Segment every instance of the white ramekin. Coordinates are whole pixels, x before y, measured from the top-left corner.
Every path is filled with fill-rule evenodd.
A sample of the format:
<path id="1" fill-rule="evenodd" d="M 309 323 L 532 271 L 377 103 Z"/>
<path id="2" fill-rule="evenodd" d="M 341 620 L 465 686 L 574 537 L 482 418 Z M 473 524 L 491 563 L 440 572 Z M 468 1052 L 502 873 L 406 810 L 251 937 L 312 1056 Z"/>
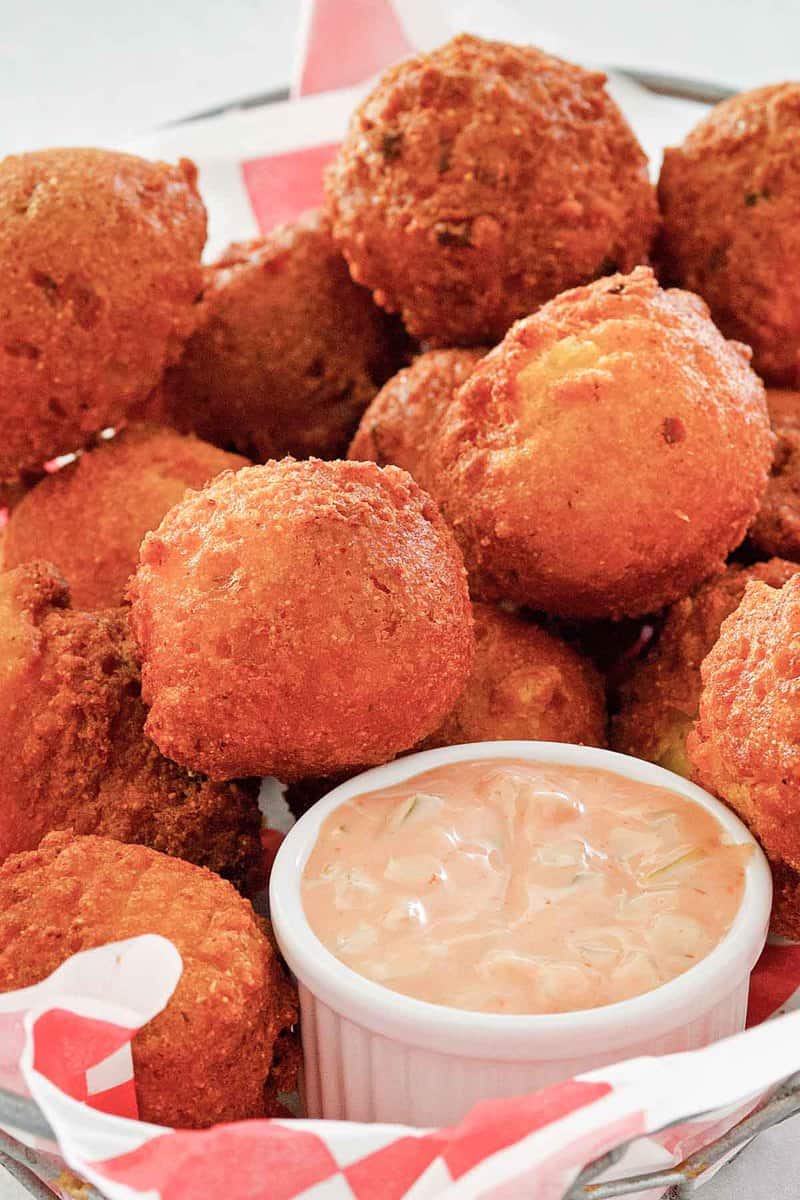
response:
<path id="1" fill-rule="evenodd" d="M 359 775 L 336 788 L 301 818 L 282 843 L 271 875 L 270 902 L 275 935 L 300 989 L 306 1108 L 310 1117 L 437 1126 L 455 1122 L 478 1100 L 520 1094 L 624 1058 L 696 1049 L 744 1028 L 750 973 L 765 942 L 771 906 L 771 876 L 766 860 L 744 825 L 723 805 L 692 783 L 658 766 L 609 751 L 566 744 L 535 742 L 475 743 L 418 753 Z M 304 914 L 300 887 L 303 870 L 322 824 L 332 810 L 355 795 L 395 784 L 444 763 L 481 759 L 519 758 L 605 769 L 645 783 L 665 787 L 692 800 L 714 814 L 733 842 L 753 845 L 741 907 L 731 929 L 710 954 L 684 974 L 646 994 L 602 1008 L 563 1014 L 509 1015 L 468 1012 L 406 997 L 360 976 L 331 954 L 313 933 Z"/>

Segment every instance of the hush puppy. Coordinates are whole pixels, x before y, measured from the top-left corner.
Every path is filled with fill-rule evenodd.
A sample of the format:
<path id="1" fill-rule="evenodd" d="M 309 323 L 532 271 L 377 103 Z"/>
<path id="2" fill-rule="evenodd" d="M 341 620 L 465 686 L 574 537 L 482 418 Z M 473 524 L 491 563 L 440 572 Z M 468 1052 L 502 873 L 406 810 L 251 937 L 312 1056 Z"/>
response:
<path id="1" fill-rule="evenodd" d="M 442 417 L 456 390 L 468 377 L 486 351 L 466 348 L 428 351 L 419 355 L 408 368 L 400 371 L 387 382 L 365 412 L 348 452 L 348 459 L 359 461 L 373 461 L 382 466 L 393 464 L 409 472 L 421 486 L 426 487 L 425 468 L 431 443 Z"/>
<path id="2" fill-rule="evenodd" d="M 139 669 L 122 610 L 89 613 L 70 610 L 66 585 L 51 566 L 35 562 L 0 575 L 0 862 L 11 853 L 34 848 L 50 830 L 66 829 L 149 845 L 163 852 L 207 866 L 243 885 L 260 864 L 260 818 L 255 795 L 238 786 L 211 783 L 162 757 L 144 732 L 146 711 L 141 699 Z"/>
<path id="3" fill-rule="evenodd" d="M 797 218 L 800 183 L 800 83 L 782 83 L 745 92 L 720 103 L 691 132 L 680 147 L 666 149 L 659 184 L 659 195 L 663 216 L 662 268 L 668 281 L 700 293 L 710 306 L 712 317 L 726 336 L 734 337 L 753 347 L 755 369 L 775 386 L 800 387 L 800 225 Z"/>
<path id="4" fill-rule="evenodd" d="M 794 902 L 797 894 L 797 873 L 800 869 L 800 575 L 795 574 L 778 591 L 764 583 L 751 583 L 736 611 L 724 622 L 719 638 L 703 663 L 699 718 L 686 744 L 697 782 L 720 797 L 740 815 L 761 843 L 775 870 L 779 884 L 774 917 L 777 931 L 796 938 L 800 935 L 800 910 Z"/>
<path id="5" fill-rule="evenodd" d="M 536 624 L 488 605 L 474 603 L 473 610 L 476 644 L 475 663 L 466 687 L 441 726 L 422 742 L 421 749 L 479 741 L 527 739 L 579 743 L 603 747 L 606 740 L 605 698 L 601 679 L 594 667 L 565 642 Z"/>
<path id="6" fill-rule="evenodd" d="M 58 454 L 74 451 L 105 426 L 116 424 L 154 388 L 166 366 L 175 361 L 194 324 L 194 304 L 202 285 L 200 257 L 206 234 L 205 211 L 196 186 L 196 168 L 184 159 L 175 167 L 116 152 L 88 149 L 53 149 L 8 157 L 0 162 L 0 435 L 0 481 L 13 481 L 21 468 L 36 467 Z"/>
<path id="7" fill-rule="evenodd" d="M 171 506 L 179 501 L 188 487 L 197 488 L 224 470 L 248 466 L 248 460 L 223 451 L 196 438 L 154 427 L 131 426 L 79 456 L 75 462 L 46 477 L 22 499 L 10 516 L 4 550 L 5 568 L 40 558 L 55 564 L 68 582 L 73 605 L 84 610 L 117 607 L 122 601 L 127 580 L 136 568 L 140 543 L 145 533 L 155 528 Z"/>
<path id="8" fill-rule="evenodd" d="M 297 1017 L 296 998 L 269 939 L 248 902 L 212 872 L 139 846 L 124 845 L 111 839 L 53 833 L 35 850 L 8 858 L 0 869 L 0 991 L 24 988 L 42 980 L 74 953 L 143 934 L 158 934 L 172 941 L 182 958 L 182 975 L 166 1007 L 133 1037 L 132 1048 L 139 1116 L 144 1121 L 179 1127 L 205 1127 L 218 1122 L 271 1115 L 276 1091 L 292 1090 L 295 1055 L 288 1034 Z"/>
<path id="9" fill-rule="evenodd" d="M 605 87 L 605 76 L 545 54 L 539 50 L 462 35 L 431 53 L 419 55 L 388 70 L 355 113 L 341 147 L 325 178 L 334 234 L 348 260 L 353 278 L 371 288 L 379 305 L 401 314 L 410 333 L 435 345 L 477 345 L 499 341 L 511 324 L 566 288 L 645 262 L 658 218 L 644 152 Z"/>
<path id="10" fill-rule="evenodd" d="M 143 541 L 139 568 L 130 586 L 132 626 L 143 658 L 143 694 L 151 708 L 146 730 L 166 755 L 215 779 L 272 774 L 285 781 L 383 762 L 417 742 L 439 724 L 461 692 L 471 667 L 475 639 L 461 554 L 432 500 L 402 470 L 373 464 L 284 460 L 221 476 L 202 492 L 188 494 Z"/>
<path id="11" fill-rule="evenodd" d="M 332 240 L 327 219 L 313 211 L 294 224 L 282 226 L 257 241 L 234 245 L 209 269 L 200 310 L 200 322 L 178 366 L 168 374 L 165 384 L 166 408 L 175 424 L 222 446 L 231 447 L 260 462 L 285 455 L 333 457 L 343 453 L 363 411 L 381 385 L 400 364 L 400 341 L 397 329 L 373 302 L 368 291 L 353 284 L 345 262 Z"/>
<path id="12" fill-rule="evenodd" d="M 697 717 L 701 688 L 701 663 L 718 639 L 723 620 L 733 612 L 741 601 L 749 582 L 760 581 L 781 588 L 800 566 L 779 559 L 749 567 L 733 564 L 678 601 L 669 609 L 665 622 L 646 655 L 638 661 L 620 686 L 620 708 L 612 723 L 612 747 L 618 751 L 655 762 L 686 777 L 692 773 L 686 749 L 686 738 Z"/>
<path id="13" fill-rule="evenodd" d="M 756 519 L 749 531 L 749 539 L 752 545 L 763 554 L 782 556 L 800 562 L 800 392 L 774 389 L 767 389 L 767 400 L 772 426 L 777 438 L 770 477 Z"/>
<path id="14" fill-rule="evenodd" d="M 765 487 L 773 446 L 762 385 L 749 366 L 749 350 L 720 336 L 700 299 L 679 291 L 662 291 L 649 268 L 638 268 L 629 276 L 615 276 L 563 294 L 511 329 L 504 341 L 480 362 L 444 413 L 432 455 L 431 489 L 460 540 L 476 595 L 513 600 L 555 616 L 582 618 L 636 616 L 660 609 L 716 570 L 743 538 Z"/>

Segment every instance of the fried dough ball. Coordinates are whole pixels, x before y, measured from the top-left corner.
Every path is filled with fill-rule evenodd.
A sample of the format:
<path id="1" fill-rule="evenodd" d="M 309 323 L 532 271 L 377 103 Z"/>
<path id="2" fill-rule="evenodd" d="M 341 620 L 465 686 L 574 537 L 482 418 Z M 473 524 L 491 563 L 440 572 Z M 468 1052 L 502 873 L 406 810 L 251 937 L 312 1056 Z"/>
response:
<path id="1" fill-rule="evenodd" d="M 240 786 L 214 784 L 164 759 L 144 733 L 146 712 L 140 696 L 139 670 L 123 610 L 89 613 L 70 610 L 66 584 L 49 564 L 33 563 L 0 575 L 0 862 L 9 854 L 33 848 L 50 830 L 71 829 L 80 834 L 97 834 L 140 843 L 208 867 L 242 885 L 260 863 L 260 818 L 255 796 Z"/>
<path id="2" fill-rule="evenodd" d="M 658 188 L 663 218 L 662 266 L 668 281 L 700 293 L 709 305 L 714 320 L 726 336 L 737 338 L 753 347 L 755 369 L 775 386 L 800 387 L 800 227 L 796 218 L 800 185 L 800 83 L 782 83 L 739 94 L 717 105 L 691 132 L 680 147 L 666 149 Z"/>
<path id="3" fill-rule="evenodd" d="M 592 665 L 558 637 L 530 621 L 488 605 L 474 603 L 473 608 L 476 643 L 475 663 L 465 690 L 441 726 L 417 747 L 423 749 L 481 741 L 508 740 L 541 740 L 605 746 L 605 699 L 601 678 Z"/>
<path id="4" fill-rule="evenodd" d="M 778 590 L 760 582 L 749 585 L 737 610 L 724 622 L 719 638 L 703 663 L 699 718 L 686 744 L 697 782 L 720 797 L 738 813 L 761 843 L 772 864 L 781 877 L 775 913 L 776 931 L 800 937 L 800 909 L 791 903 L 796 894 L 785 874 L 800 872 L 800 575 L 795 574 Z"/>
<path id="5" fill-rule="evenodd" d="M 121 604 L 127 581 L 136 568 L 140 543 L 145 533 L 155 528 L 169 508 L 180 500 L 188 487 L 198 488 L 222 471 L 248 465 L 247 459 L 225 452 L 194 437 L 155 427 L 133 426 L 79 456 L 76 461 L 42 480 L 15 508 L 9 521 L 4 550 L 5 568 L 41 558 L 55 564 L 68 582 L 73 605 L 82 609 L 109 608 Z"/>
<path id="6" fill-rule="evenodd" d="M 365 412 L 348 452 L 348 459 L 359 461 L 373 461 L 382 466 L 393 464 L 409 472 L 421 486 L 426 487 L 426 463 L 432 437 L 457 388 L 465 381 L 486 351 L 466 348 L 428 351 L 419 355 L 408 368 L 400 371 L 387 382 Z"/>
<path id="7" fill-rule="evenodd" d="M 723 620 L 739 606 L 749 582 L 760 581 L 781 588 L 800 566 L 780 559 L 748 567 L 733 564 L 675 603 L 669 610 L 664 624 L 645 657 L 637 662 L 620 687 L 620 710 L 612 722 L 611 746 L 618 751 L 655 762 L 687 778 L 691 773 L 685 741 L 697 717 L 701 688 L 701 663 L 718 639 Z"/>
<path id="8" fill-rule="evenodd" d="M 474 641 L 462 556 L 433 502 L 403 470 L 368 463 L 283 460 L 221 476 L 201 493 L 190 493 L 143 542 L 138 571 L 131 584 L 132 624 L 143 658 L 143 692 L 151 708 L 146 728 L 165 754 L 214 778 L 272 774 L 285 781 L 384 762 L 434 729 L 456 701 L 471 668 Z"/>
<path id="9" fill-rule="evenodd" d="M 49 835 L 37 850 L 12 856 L 0 868 L 0 991 L 29 987 L 47 977 L 73 953 L 148 933 L 169 938 L 182 957 L 182 974 L 166 1007 L 133 1037 L 132 1050 L 140 1120 L 178 1127 L 205 1127 L 218 1122 L 271 1115 L 276 1090 L 291 1090 L 289 1032 L 297 1017 L 296 997 L 273 948 L 248 902 L 211 871 L 170 858 L 146 847 L 125 845 L 106 837 L 74 837 L 64 832 Z"/>
<path id="10" fill-rule="evenodd" d="M 90 149 L 54 149 L 7 157 L 0 166 L 0 481 L 12 481 L 21 468 L 38 466 L 56 455 L 78 449 L 103 427 L 115 424 L 156 385 L 166 366 L 175 361 L 195 322 L 194 305 L 202 283 L 200 256 L 206 233 L 205 211 L 196 186 L 196 167 L 185 159 L 175 167 L 116 152 Z"/>
<path id="11" fill-rule="evenodd" d="M 650 268 L 639 268 L 629 276 L 616 276 L 561 295 L 511 330 L 504 341 L 480 362 L 443 415 L 431 458 L 431 488 L 462 546 L 475 595 L 511 600 L 557 616 L 583 618 L 634 616 L 658 610 L 714 571 L 741 540 L 756 512 L 767 478 L 773 444 L 761 382 L 749 367 L 747 348 L 724 340 L 709 319 L 702 300 L 684 292 L 660 290 Z"/>
<path id="12" fill-rule="evenodd" d="M 749 532 L 750 543 L 761 553 L 781 556 L 800 562 L 800 392 L 774 389 L 767 389 L 767 403 L 773 429 L 777 437 L 770 477 L 756 519 Z"/>
<path id="13" fill-rule="evenodd" d="M 260 462 L 285 455 L 334 457 L 344 452 L 359 419 L 380 386 L 400 364 L 400 339 L 394 324 L 375 306 L 368 291 L 353 284 L 345 262 L 331 239 L 329 222 L 317 212 L 308 213 L 294 224 L 281 226 L 261 239 L 231 246 L 208 271 L 198 326 L 179 364 L 166 378 L 167 411 L 179 428 L 195 431 L 208 440 L 235 449 Z"/>
<path id="14" fill-rule="evenodd" d="M 401 313 L 409 332 L 436 345 L 477 345 L 499 341 L 511 324 L 566 288 L 645 262 L 657 222 L 657 207 L 642 148 L 605 87 L 606 77 L 536 50 L 462 35 L 431 53 L 416 56 L 388 70 L 354 114 L 347 135 L 325 179 L 334 232 L 356 280 L 373 289 L 378 304 Z"/>

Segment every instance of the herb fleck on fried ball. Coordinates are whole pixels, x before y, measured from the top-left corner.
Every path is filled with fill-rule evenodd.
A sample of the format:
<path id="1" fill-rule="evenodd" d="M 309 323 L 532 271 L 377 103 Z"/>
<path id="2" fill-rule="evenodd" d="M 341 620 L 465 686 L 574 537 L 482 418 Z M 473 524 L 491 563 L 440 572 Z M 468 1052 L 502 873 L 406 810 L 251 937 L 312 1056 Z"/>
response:
<path id="1" fill-rule="evenodd" d="M 739 339 L 753 347 L 755 369 L 775 386 L 800 387 L 800 224 L 798 220 L 798 193 L 800 189 L 800 83 L 783 83 L 741 93 L 717 105 L 690 133 L 680 147 L 666 149 L 658 188 L 663 216 L 662 266 L 668 281 L 700 293 L 709 305 L 713 319 L 727 336 Z"/>
<path id="2" fill-rule="evenodd" d="M 169 418 L 179 427 L 261 462 L 284 455 L 333 457 L 344 452 L 359 419 L 380 386 L 400 364 L 402 336 L 365 290 L 352 283 L 344 260 L 332 241 L 328 221 L 313 211 L 294 224 L 279 227 L 261 239 L 233 246 L 208 270 L 198 326 L 179 365 L 168 374 L 164 391 Z"/>
<path id="3" fill-rule="evenodd" d="M 165 754 L 216 779 L 270 774 L 287 781 L 383 762 L 417 742 L 439 724 L 461 692 L 471 667 L 474 643 L 464 567 L 457 547 L 432 500 L 402 470 L 372 464 L 283 460 L 221 476 L 202 492 L 189 494 L 143 542 L 139 569 L 131 585 L 132 625 L 142 654 L 144 695 L 151 708 L 146 728 Z"/>
<path id="4" fill-rule="evenodd" d="M 11 482 L 22 468 L 39 466 L 52 457 L 79 449 L 98 431 L 119 421 L 154 388 L 165 368 L 175 361 L 195 322 L 194 305 L 202 283 L 200 256 L 206 233 L 205 211 L 196 187 L 196 168 L 184 159 L 175 167 L 116 152 L 88 149 L 54 149 L 8 157 L 0 163 L 0 479 Z"/>
<path id="5" fill-rule="evenodd" d="M 418 356 L 409 367 L 399 372 L 386 383 L 365 412 L 348 452 L 348 459 L 359 461 L 373 461 L 383 466 L 393 464 L 409 472 L 421 486 L 426 487 L 426 465 L 431 443 L 442 417 L 456 390 L 467 378 L 486 351 L 480 349 L 448 349 L 429 351 Z"/>
<path id="6" fill-rule="evenodd" d="M 634 616 L 658 610 L 712 573 L 741 541 L 756 512 L 766 483 L 773 445 L 762 384 L 749 366 L 749 350 L 720 336 L 700 298 L 678 291 L 662 291 L 649 268 L 638 268 L 629 276 L 616 276 L 561 295 L 512 328 L 504 341 L 480 362 L 444 413 L 432 455 L 430 487 L 462 546 L 475 595 L 516 601 L 556 616 L 587 618 Z"/>
<path id="7" fill-rule="evenodd" d="M 476 642 L 476 659 L 465 690 L 441 726 L 417 748 L 424 749 L 470 742 L 502 740 L 543 740 L 605 746 L 605 699 L 601 679 L 593 666 L 566 643 L 537 624 L 488 605 L 474 603 L 473 608 Z"/>
<path id="8" fill-rule="evenodd" d="M 7 569 L 40 558 L 55 564 L 68 582 L 73 606 L 84 609 L 109 608 L 121 604 L 127 580 L 136 568 L 140 543 L 145 533 L 156 527 L 169 508 L 179 501 L 188 487 L 198 488 L 224 470 L 248 465 L 247 460 L 192 437 L 156 427 L 131 426 L 78 457 L 73 463 L 46 477 L 12 510 L 4 547 L 4 563 Z"/>
<path id="9" fill-rule="evenodd" d="M 9 858 L 0 869 L 0 991 L 28 987 L 47 977 L 73 953 L 144 934 L 158 934 L 172 941 L 182 958 L 182 973 L 167 1006 L 133 1037 L 132 1048 L 139 1116 L 144 1121 L 179 1127 L 204 1127 L 222 1121 L 272 1115 L 277 1091 L 293 1090 L 297 1059 L 289 1034 L 297 1014 L 296 998 L 271 943 L 250 906 L 229 884 L 211 872 L 140 846 L 125 846 L 111 839 L 56 833 L 47 837 L 38 849 Z"/>
<path id="10" fill-rule="evenodd" d="M 761 843 L 775 871 L 777 885 L 774 923 L 777 932 L 796 938 L 800 935 L 800 910 L 796 906 L 798 873 L 800 869 L 800 575 L 796 574 L 778 590 L 763 583 L 750 583 L 739 607 L 724 623 L 718 641 L 703 662 L 699 719 L 686 744 L 698 783 L 722 798 L 742 818 Z"/>
<path id="11" fill-rule="evenodd" d="M 620 689 L 620 710 L 612 723 L 612 745 L 614 749 L 654 762 L 687 777 L 692 773 L 686 750 L 686 739 L 697 717 L 701 688 L 701 663 L 717 641 L 723 620 L 733 612 L 741 601 L 748 583 L 758 580 L 779 588 L 800 568 L 797 564 L 775 559 L 750 567 L 733 564 L 670 607 L 663 627 L 645 657 L 636 663 Z"/>
<path id="12" fill-rule="evenodd" d="M 380 305 L 401 313 L 410 333 L 435 345 L 476 345 L 497 342 L 515 320 L 565 289 L 618 270 L 628 271 L 646 259 L 658 216 L 644 152 L 605 87 L 605 77 L 536 50 L 462 35 L 431 53 L 419 55 L 388 70 L 354 114 L 347 135 L 325 179 L 334 232 L 356 280 L 372 289 Z"/>
<path id="13" fill-rule="evenodd" d="M 193 861 L 244 885 L 260 867 L 260 818 L 255 795 L 234 784 L 216 784 L 188 772 L 163 757 L 144 732 L 146 711 L 141 699 L 138 665 L 123 610 L 91 613 L 70 610 L 66 585 L 49 564 L 31 563 L 0 575 L 0 844 L 0 862 L 11 853 L 34 848 L 48 831 L 65 829 L 146 844 L 165 853 Z"/>

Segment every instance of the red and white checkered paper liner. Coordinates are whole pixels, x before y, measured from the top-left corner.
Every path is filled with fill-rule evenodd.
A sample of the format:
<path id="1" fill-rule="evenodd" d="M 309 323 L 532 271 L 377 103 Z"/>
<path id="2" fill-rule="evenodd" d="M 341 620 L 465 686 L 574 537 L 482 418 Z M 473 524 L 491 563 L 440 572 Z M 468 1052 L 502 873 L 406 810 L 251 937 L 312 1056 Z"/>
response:
<path id="1" fill-rule="evenodd" d="M 114 1200 L 218 1200 L 452 1200 L 473 1198 L 559 1200 L 583 1165 L 615 1146 L 638 1138 L 615 1173 L 660 1167 L 680 1160 L 729 1124 L 757 1096 L 800 1067 L 800 1011 L 703 1050 L 617 1064 L 522 1098 L 486 1101 L 453 1128 L 428 1131 L 392 1126 L 297 1120 L 252 1121 L 221 1125 L 205 1131 L 176 1131 L 138 1121 L 130 1044 L 133 1034 L 166 1004 L 180 975 L 181 959 L 169 941 L 151 934 L 74 955 L 42 984 L 0 997 L 0 1086 L 33 1097 L 50 1122 L 67 1165 Z M 757 1005 L 766 1006 L 773 976 L 781 975 L 780 996 L 785 990 L 780 948 L 772 947 L 754 991 Z M 796 965 L 796 947 L 787 947 L 785 956 Z"/>
<path id="2" fill-rule="evenodd" d="M 321 1121 L 250 1121 L 199 1131 L 175 1131 L 138 1122 L 130 1045 L 132 1034 L 166 1005 L 181 972 L 180 958 L 172 945 L 154 934 L 75 955 L 47 980 L 21 992 L 0 995 L 0 1086 L 32 1096 L 47 1116 L 67 1164 L 113 1200 L 217 1200 L 467 1200 L 471 1198 L 558 1200 L 585 1163 L 635 1138 L 614 1174 L 665 1167 L 701 1147 L 749 1107 L 753 1099 L 800 1067 L 800 946 L 768 945 L 752 980 L 748 1033 L 698 1052 L 622 1063 L 522 1098 L 485 1102 L 453 1128 L 433 1131 Z M 461 29 L 540 44 L 569 56 L 571 48 L 548 45 L 520 14 L 497 4 L 438 3 L 430 0 L 317 0 L 306 5 L 291 101 L 160 131 L 126 147 L 154 157 L 195 159 L 210 218 L 209 258 L 230 242 L 254 236 L 322 201 L 321 170 L 334 153 L 351 111 L 377 71 L 416 49 L 431 48 Z M 612 77 L 611 86 L 657 170 L 662 146 L 681 139 L 703 110 L 696 104 L 651 96 L 626 80 Z M 760 1023 L 783 1012 L 782 1020 Z"/>

